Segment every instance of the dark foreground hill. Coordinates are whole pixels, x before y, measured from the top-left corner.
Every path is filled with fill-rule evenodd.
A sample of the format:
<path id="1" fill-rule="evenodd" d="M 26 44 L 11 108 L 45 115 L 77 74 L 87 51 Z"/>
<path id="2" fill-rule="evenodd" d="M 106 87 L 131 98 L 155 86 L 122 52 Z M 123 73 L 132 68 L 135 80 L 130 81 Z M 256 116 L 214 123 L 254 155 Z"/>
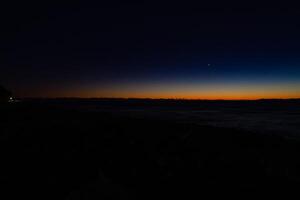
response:
<path id="1" fill-rule="evenodd" d="M 0 103 L 3 102 L 8 102 L 10 97 L 12 96 L 12 93 L 11 92 L 0 85 Z"/>
<path id="2" fill-rule="evenodd" d="M 245 195 L 263 193 L 269 195 L 288 192 L 297 191 L 300 185 L 300 142 L 297 138 L 289 139 L 276 135 L 261 134 L 234 129 L 198 125 L 191 123 L 151 118 L 137 118 L 133 116 L 119 115 L 107 111 L 95 112 L 84 110 L 72 110 L 41 103 L 37 104 L 30 102 L 1 107 L 0 145 L 2 170 L 0 172 L 2 195 L 8 194 L 12 200 L 18 198 L 41 199 L 153 199 L 159 198 L 170 199 L 176 198 L 187 199 L 201 198 L 208 194 L 211 196 L 218 195 L 224 196 L 242 193 Z"/>

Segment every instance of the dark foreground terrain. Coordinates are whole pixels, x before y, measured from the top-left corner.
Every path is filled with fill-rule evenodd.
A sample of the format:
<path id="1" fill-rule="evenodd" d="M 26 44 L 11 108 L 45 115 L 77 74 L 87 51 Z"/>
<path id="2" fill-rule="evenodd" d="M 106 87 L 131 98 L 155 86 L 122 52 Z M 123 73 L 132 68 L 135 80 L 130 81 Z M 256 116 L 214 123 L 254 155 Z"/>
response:
<path id="1" fill-rule="evenodd" d="M 210 107 L 204 103 L 200 105 L 187 105 L 183 107 L 177 102 L 174 110 L 174 102 L 165 102 L 149 106 L 130 103 L 117 103 L 99 102 L 97 107 L 76 102 L 57 102 L 30 101 L 0 106 L 0 136 L 1 168 L 0 175 L 2 199 L 64 199 L 68 200 L 87 199 L 172 199 L 176 198 L 191 199 L 219 195 L 223 196 L 243 194 L 242 199 L 246 195 L 263 193 L 267 195 L 297 191 L 300 187 L 300 140 L 297 136 L 298 132 L 297 126 L 299 102 L 277 103 L 256 102 L 254 107 L 261 111 L 261 116 L 248 107 L 245 112 L 243 104 L 235 103 L 228 105 L 213 103 L 208 111 L 196 118 L 193 111 Z M 272 119 L 271 111 L 275 119 L 282 117 L 281 125 L 287 127 L 286 132 L 280 127 L 280 133 L 257 129 L 232 126 L 222 126 L 216 122 L 214 127 L 213 118 L 226 120 L 226 108 L 228 112 L 244 118 L 250 113 L 254 114 L 258 124 L 266 114 Z M 191 114 L 183 119 L 175 116 L 175 110 Z M 218 106 L 225 110 L 223 113 L 210 112 Z M 132 105 L 140 105 L 138 109 Z M 132 107 L 139 111 L 133 112 Z M 287 115 L 290 120 L 285 122 Z M 293 126 L 290 130 L 289 123 Z M 278 111 L 278 105 L 282 116 Z"/>

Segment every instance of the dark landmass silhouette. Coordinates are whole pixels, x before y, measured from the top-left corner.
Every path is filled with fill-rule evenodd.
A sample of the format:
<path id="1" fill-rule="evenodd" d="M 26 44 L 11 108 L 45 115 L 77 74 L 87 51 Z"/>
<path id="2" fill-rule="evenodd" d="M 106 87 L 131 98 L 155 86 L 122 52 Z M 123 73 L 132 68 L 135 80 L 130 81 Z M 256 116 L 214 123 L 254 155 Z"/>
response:
<path id="1" fill-rule="evenodd" d="M 12 92 L 11 92 L 3 87 L 3 86 L 0 85 L 0 102 L 8 102 L 11 96 L 12 96 Z"/>
<path id="2" fill-rule="evenodd" d="M 222 101 L 177 101 L 173 100 L 109 99 L 64 99 L 26 99 L 17 103 L 0 105 L 0 129 L 1 167 L 0 176 L 2 195 L 7 194 L 13 199 L 28 197 L 32 199 L 139 199 L 173 198 L 190 199 L 218 196 L 258 195 L 262 193 L 270 196 L 290 192 L 298 192 L 300 184 L 300 147 L 299 128 L 300 100 Z M 256 121 L 252 128 L 247 128 L 252 121 Z M 278 132 L 267 129 L 273 125 Z"/>

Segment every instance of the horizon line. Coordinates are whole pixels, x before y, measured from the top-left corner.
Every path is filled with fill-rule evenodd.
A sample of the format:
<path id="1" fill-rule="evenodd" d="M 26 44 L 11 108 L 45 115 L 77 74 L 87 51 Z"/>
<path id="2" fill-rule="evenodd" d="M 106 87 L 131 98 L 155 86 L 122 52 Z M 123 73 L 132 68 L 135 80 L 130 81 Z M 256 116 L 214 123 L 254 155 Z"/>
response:
<path id="1" fill-rule="evenodd" d="M 70 99 L 95 100 L 99 99 L 100 100 L 106 100 L 104 99 L 111 100 L 175 100 L 194 101 L 250 101 L 269 100 L 300 100 L 300 96 L 299 98 L 267 98 L 247 99 L 204 99 L 184 98 L 148 98 L 128 97 L 22 97 L 18 98 L 17 96 L 17 99 L 25 99 L 23 100 L 30 99 L 50 99 L 48 100 L 55 99 Z"/>

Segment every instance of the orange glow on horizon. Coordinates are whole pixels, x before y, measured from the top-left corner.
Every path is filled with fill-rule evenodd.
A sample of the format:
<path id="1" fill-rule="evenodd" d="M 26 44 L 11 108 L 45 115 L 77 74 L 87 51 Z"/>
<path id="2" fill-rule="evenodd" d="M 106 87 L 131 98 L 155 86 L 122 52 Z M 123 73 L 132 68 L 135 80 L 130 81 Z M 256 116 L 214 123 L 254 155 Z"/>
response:
<path id="1" fill-rule="evenodd" d="M 186 99 L 197 100 L 195 99 L 204 100 L 245 100 L 268 99 L 289 99 L 300 98 L 300 89 L 299 84 L 275 85 L 268 85 L 227 85 L 208 85 L 204 86 L 192 85 L 170 85 L 166 86 L 148 85 L 138 85 L 133 87 L 125 85 L 121 86 L 114 86 L 99 88 L 94 86 L 88 87 L 78 87 L 66 88 L 59 90 L 49 88 L 40 92 L 36 91 L 32 96 L 28 93 L 25 95 L 20 94 L 20 97 L 27 97 L 64 98 L 62 97 L 71 98 L 139 98 L 162 99 Z"/>
<path id="2" fill-rule="evenodd" d="M 140 98 L 147 99 L 145 98 L 154 99 L 174 99 L 205 100 L 246 100 L 269 99 L 287 99 L 300 98 L 300 94 L 291 92 L 269 92 L 261 93 L 257 92 L 257 93 L 246 92 L 242 93 L 234 92 L 215 92 L 215 95 L 213 92 L 209 93 L 198 94 L 188 93 L 183 94 L 177 93 L 150 93 L 144 92 L 146 93 L 133 93 L 127 92 L 129 93 L 121 92 L 90 92 L 84 91 L 78 92 L 62 92 L 54 94 L 50 92 L 36 97 L 55 98 L 85 98 Z"/>

